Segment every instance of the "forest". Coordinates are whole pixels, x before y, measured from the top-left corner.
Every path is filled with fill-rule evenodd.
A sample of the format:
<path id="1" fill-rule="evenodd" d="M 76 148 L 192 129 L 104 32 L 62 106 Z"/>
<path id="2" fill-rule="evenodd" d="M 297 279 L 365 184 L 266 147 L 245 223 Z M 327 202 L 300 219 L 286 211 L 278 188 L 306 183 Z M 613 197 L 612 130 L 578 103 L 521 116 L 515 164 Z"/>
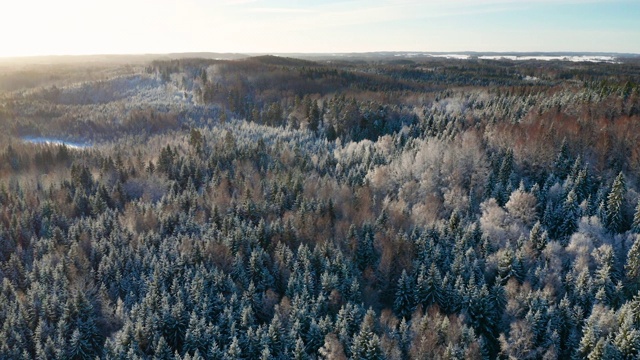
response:
<path id="1" fill-rule="evenodd" d="M 0 359 L 546 359 L 640 359 L 640 62 L 636 57 L 607 62 L 386 57 L 302 59 L 271 55 L 229 59 L 183 58 L 112 62 L 0 64 L 0 289 Z"/>

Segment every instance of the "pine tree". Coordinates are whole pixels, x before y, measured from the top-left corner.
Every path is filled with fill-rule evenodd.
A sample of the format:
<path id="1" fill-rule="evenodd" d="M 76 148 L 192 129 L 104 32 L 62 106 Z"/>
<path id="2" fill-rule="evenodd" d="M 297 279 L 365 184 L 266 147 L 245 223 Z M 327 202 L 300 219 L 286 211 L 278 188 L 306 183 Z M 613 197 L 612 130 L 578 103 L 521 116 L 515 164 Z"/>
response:
<path id="1" fill-rule="evenodd" d="M 260 360 L 275 360 L 275 357 L 273 356 L 272 355 L 268 345 L 266 343 L 263 348 L 260 356 Z"/>
<path id="2" fill-rule="evenodd" d="M 496 332 L 496 328 L 497 324 L 495 316 L 495 310 L 492 303 L 490 302 L 489 293 L 485 284 L 480 290 L 473 290 L 473 287 L 468 295 L 467 312 L 469 319 L 471 325 L 476 332 L 484 338 L 486 348 L 490 355 L 496 353 L 499 347 Z"/>
<path id="3" fill-rule="evenodd" d="M 562 238 L 566 238 L 570 236 L 575 232 L 577 228 L 577 224 L 580 217 L 580 210 L 579 206 L 575 192 L 572 189 L 568 194 L 562 208 L 562 214 L 563 218 L 558 235 Z"/>
<path id="4" fill-rule="evenodd" d="M 181 350 L 183 345 L 189 321 L 189 314 L 186 312 L 184 304 L 179 297 L 177 301 L 173 306 L 166 303 L 163 306 L 163 333 L 169 345 L 175 350 Z"/>
<path id="5" fill-rule="evenodd" d="M 286 341 L 284 334 L 283 326 L 281 321 L 279 315 L 276 313 L 268 327 L 267 335 L 269 343 L 269 347 L 274 353 L 278 354 L 283 352 L 286 347 L 285 341 Z"/>
<path id="6" fill-rule="evenodd" d="M 530 232 L 529 239 L 533 247 L 536 251 L 541 252 L 546 246 L 549 240 L 548 235 L 543 229 L 541 223 L 538 221 L 532 228 Z"/>
<path id="7" fill-rule="evenodd" d="M 635 240 L 628 253 L 626 262 L 625 266 L 626 278 L 626 284 L 629 293 L 634 294 L 640 289 L 640 235 L 636 235 Z"/>
<path id="8" fill-rule="evenodd" d="M 323 345 L 324 337 L 323 332 L 320 326 L 315 318 L 313 318 L 311 323 L 309 327 L 309 331 L 305 334 L 303 332 L 303 339 L 306 346 L 310 353 L 316 353 L 319 348 Z"/>
<path id="9" fill-rule="evenodd" d="M 625 177 L 621 171 L 614 181 L 611 190 L 607 196 L 606 207 L 606 226 L 611 232 L 618 233 L 622 232 L 625 229 L 623 209 L 624 205 L 624 198 L 626 191 L 626 186 Z"/>
<path id="10" fill-rule="evenodd" d="M 213 360 L 223 360 L 224 356 L 223 352 L 220 348 L 218 344 L 214 339 L 211 344 L 210 343 L 209 348 L 207 352 L 208 356 L 208 359 Z"/>
<path id="11" fill-rule="evenodd" d="M 83 338 L 79 330 L 75 329 L 73 333 L 69 342 L 68 357 L 69 359 L 78 360 L 89 360 L 94 358 L 94 355 L 92 353 L 92 348 L 86 339 Z"/>
<path id="12" fill-rule="evenodd" d="M 604 345 L 600 359 L 603 360 L 623 360 L 625 359 L 619 349 L 609 340 L 607 340 Z M 589 360 L 594 359 L 590 355 Z"/>
<path id="13" fill-rule="evenodd" d="M 73 334 L 77 331 L 79 336 L 78 342 L 71 341 L 71 347 L 74 347 L 88 358 L 92 358 L 99 354 L 99 350 L 102 345 L 103 339 L 99 332 L 96 322 L 96 316 L 92 305 L 82 292 L 77 292 L 73 301 L 73 311 L 75 319 L 75 324 L 77 327 Z"/>
<path id="14" fill-rule="evenodd" d="M 606 244 L 597 250 L 596 260 L 599 263 L 595 273 L 594 285 L 597 289 L 596 298 L 600 303 L 611 306 L 615 298 L 616 287 L 612 278 L 612 267 L 614 263 L 613 255 L 613 251 L 611 247 Z"/>
<path id="15" fill-rule="evenodd" d="M 602 351 L 603 344 L 598 344 L 600 336 L 598 330 L 593 327 L 588 321 L 583 330 L 583 335 L 578 348 L 577 353 L 580 357 L 585 358 L 590 355 L 596 349 L 596 353 Z M 598 345 L 600 346 L 600 350 L 597 350 Z M 604 339 L 600 339 L 601 342 Z"/>
<path id="16" fill-rule="evenodd" d="M 562 179 L 566 178 L 570 174 L 572 166 L 574 162 L 569 150 L 568 145 L 566 139 L 563 140 L 560 151 L 556 157 L 555 166 L 555 173 Z"/>
<path id="17" fill-rule="evenodd" d="M 174 358 L 172 351 L 170 347 L 166 341 L 164 337 L 161 336 L 158 341 L 156 347 L 155 346 L 154 357 L 155 359 L 164 360 L 173 360 Z"/>
<path id="18" fill-rule="evenodd" d="M 398 281 L 396 289 L 394 304 L 394 309 L 397 314 L 402 318 L 409 318 L 414 309 L 414 299 L 415 299 L 413 283 L 412 279 L 408 276 L 406 270 L 403 270 L 402 274 Z"/>
<path id="19" fill-rule="evenodd" d="M 563 223 L 565 222 L 564 217 L 562 213 L 563 208 L 562 204 L 557 205 L 553 200 L 549 199 L 546 203 L 546 207 L 544 211 L 542 223 L 547 230 L 550 238 L 557 239 L 561 236 L 563 228 Z"/>
<path id="20" fill-rule="evenodd" d="M 360 234 L 357 234 L 354 224 L 350 228 L 348 238 L 352 245 L 353 246 L 355 244 L 353 251 L 355 252 L 355 262 L 360 270 L 364 270 L 368 267 L 375 267 L 377 258 L 373 244 L 373 234 L 372 230 L 368 224 L 365 224 Z"/>
<path id="21" fill-rule="evenodd" d="M 379 336 L 374 331 L 375 313 L 370 309 L 366 314 L 361 325 L 360 331 L 354 338 L 351 350 L 352 354 L 351 359 L 364 360 L 382 360 L 384 357 L 381 347 Z"/>
<path id="22" fill-rule="evenodd" d="M 302 360 L 307 359 L 307 356 L 305 350 L 305 346 L 303 340 L 300 338 L 298 338 L 295 343 L 295 346 L 292 352 L 292 359 L 297 360 Z"/>
<path id="23" fill-rule="evenodd" d="M 226 353 L 223 358 L 225 360 L 238 360 L 242 359 L 242 351 L 239 342 L 238 338 L 234 336 L 231 343 L 228 348 Z"/>
<path id="24" fill-rule="evenodd" d="M 498 261 L 498 274 L 500 281 L 501 285 L 505 285 L 510 277 L 513 275 L 513 266 L 515 261 L 515 257 L 513 251 L 508 243 L 504 252 L 503 252 Z"/>
<path id="25" fill-rule="evenodd" d="M 640 349 L 640 331 L 634 325 L 633 318 L 627 317 L 622 319 L 622 323 L 615 336 L 613 342 L 621 354 L 623 359 L 636 359 Z"/>
<path id="26" fill-rule="evenodd" d="M 310 109 L 309 110 L 308 118 L 309 120 L 309 129 L 314 132 L 317 131 L 320 123 L 321 117 L 321 113 L 318 105 L 318 101 L 316 100 L 314 101 L 313 101 Z"/>
<path id="27" fill-rule="evenodd" d="M 640 233 L 640 198 L 636 206 L 633 218 L 632 227 L 632 231 L 636 233 Z"/>
<path id="28" fill-rule="evenodd" d="M 206 334 L 206 330 L 205 319 L 203 318 L 198 319 L 197 313 L 192 312 L 190 317 L 188 329 L 185 336 L 185 340 L 183 348 L 183 352 L 193 354 L 197 351 L 202 353 L 206 353 L 208 346 L 208 340 Z"/>
<path id="29" fill-rule="evenodd" d="M 423 264 L 420 268 L 416 282 L 415 301 L 416 304 L 421 304 L 425 310 L 429 306 L 434 303 L 443 304 L 442 283 L 442 279 L 439 271 L 434 262 L 429 268 L 428 274 L 425 270 L 425 266 Z"/>
<path id="30" fill-rule="evenodd" d="M 361 307 L 349 302 L 341 307 L 336 318 L 335 327 L 336 335 L 348 352 L 351 342 L 351 337 L 357 332 L 364 314 Z"/>
<path id="31" fill-rule="evenodd" d="M 399 346 L 402 353 L 403 357 L 408 357 L 409 348 L 412 338 L 412 334 L 409 326 L 405 319 L 402 319 L 398 328 L 398 334 Z"/>
<path id="32" fill-rule="evenodd" d="M 507 305 L 508 300 L 506 295 L 505 288 L 497 282 L 489 289 L 489 298 L 491 305 L 495 310 L 496 314 L 502 314 Z"/>

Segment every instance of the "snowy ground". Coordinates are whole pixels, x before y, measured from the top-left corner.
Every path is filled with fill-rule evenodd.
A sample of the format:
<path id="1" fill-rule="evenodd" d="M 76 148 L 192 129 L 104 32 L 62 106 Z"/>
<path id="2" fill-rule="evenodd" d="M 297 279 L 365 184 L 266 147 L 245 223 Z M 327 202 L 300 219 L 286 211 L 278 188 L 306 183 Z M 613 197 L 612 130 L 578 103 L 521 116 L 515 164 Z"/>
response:
<path id="1" fill-rule="evenodd" d="M 511 60 L 515 61 L 536 60 L 549 61 L 556 60 L 560 61 L 583 62 L 609 62 L 611 63 L 616 62 L 616 58 L 612 56 L 593 56 L 589 55 L 577 56 L 529 56 L 507 55 L 486 55 L 477 57 L 480 59 L 487 60 Z"/>
<path id="2" fill-rule="evenodd" d="M 28 143 L 36 144 L 55 145 L 65 145 L 72 149 L 84 149 L 92 147 L 92 145 L 87 143 L 74 142 L 47 137 L 32 137 L 28 136 L 21 139 Z"/>
<path id="3" fill-rule="evenodd" d="M 429 56 L 433 57 L 437 57 L 451 59 L 466 60 L 470 59 L 471 56 L 470 55 L 462 54 L 429 54 Z"/>

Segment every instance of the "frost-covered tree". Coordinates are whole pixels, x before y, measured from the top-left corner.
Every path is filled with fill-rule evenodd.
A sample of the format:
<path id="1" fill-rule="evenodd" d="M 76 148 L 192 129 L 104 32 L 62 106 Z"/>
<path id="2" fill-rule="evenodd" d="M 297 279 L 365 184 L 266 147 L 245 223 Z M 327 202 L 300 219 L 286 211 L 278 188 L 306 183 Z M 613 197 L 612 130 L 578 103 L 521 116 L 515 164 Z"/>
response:
<path id="1" fill-rule="evenodd" d="M 410 317 L 414 309 L 415 299 L 415 288 L 413 282 L 414 282 L 404 269 L 398 281 L 395 294 L 394 307 L 395 312 L 402 318 L 406 318 Z"/>
<path id="2" fill-rule="evenodd" d="M 608 229 L 613 232 L 622 232 L 626 226 L 624 216 L 624 205 L 626 190 L 627 192 L 625 178 L 622 172 L 620 172 L 613 182 L 611 189 L 607 197 L 606 208 L 606 224 Z"/>

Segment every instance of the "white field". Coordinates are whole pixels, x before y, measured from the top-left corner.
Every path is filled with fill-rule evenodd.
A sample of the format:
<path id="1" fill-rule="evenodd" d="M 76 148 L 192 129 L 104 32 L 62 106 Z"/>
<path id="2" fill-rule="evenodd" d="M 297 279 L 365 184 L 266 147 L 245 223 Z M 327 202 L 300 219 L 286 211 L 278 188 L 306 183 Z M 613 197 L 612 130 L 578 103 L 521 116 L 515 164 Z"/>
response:
<path id="1" fill-rule="evenodd" d="M 507 60 L 518 61 L 535 60 L 548 61 L 557 60 L 561 61 L 582 62 L 608 62 L 612 63 L 616 61 L 616 58 L 612 56 L 593 56 L 589 55 L 581 56 L 528 56 L 506 55 L 486 55 L 484 56 L 480 56 L 477 58 L 485 60 Z"/>
<path id="2" fill-rule="evenodd" d="M 76 142 L 72 142 L 53 138 L 45 137 L 32 137 L 28 136 L 21 139 L 25 142 L 34 144 L 53 145 L 66 145 L 68 148 L 81 150 L 84 149 L 89 148 L 93 145 L 89 144 Z"/>

